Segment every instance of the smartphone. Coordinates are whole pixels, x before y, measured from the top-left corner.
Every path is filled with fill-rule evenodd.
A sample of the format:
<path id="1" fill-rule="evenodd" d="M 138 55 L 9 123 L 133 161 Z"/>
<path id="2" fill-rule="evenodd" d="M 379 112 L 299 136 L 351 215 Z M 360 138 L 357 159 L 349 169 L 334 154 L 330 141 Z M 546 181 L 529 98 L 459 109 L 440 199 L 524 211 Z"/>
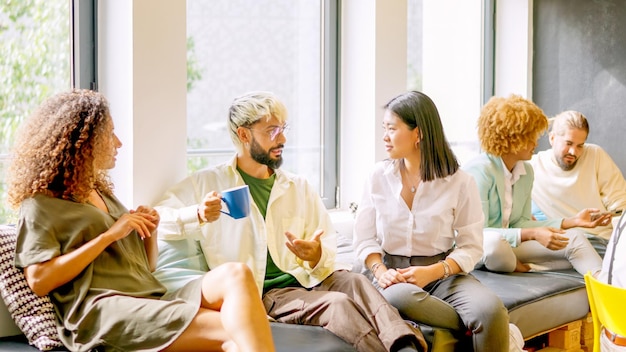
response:
<path id="1" fill-rule="evenodd" d="M 605 215 L 609 215 L 609 214 L 613 217 L 621 215 L 623 211 L 622 209 L 617 209 L 615 210 L 610 211 L 595 213 L 591 214 L 591 221 L 593 221 L 597 219 L 597 218 Z"/>

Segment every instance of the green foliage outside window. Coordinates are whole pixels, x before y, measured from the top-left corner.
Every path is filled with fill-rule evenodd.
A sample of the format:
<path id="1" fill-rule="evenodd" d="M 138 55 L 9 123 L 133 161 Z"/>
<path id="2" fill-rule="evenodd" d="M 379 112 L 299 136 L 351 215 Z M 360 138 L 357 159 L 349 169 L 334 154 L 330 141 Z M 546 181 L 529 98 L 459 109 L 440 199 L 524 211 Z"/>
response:
<path id="1" fill-rule="evenodd" d="M 15 222 L 15 213 L 6 202 L 6 188 L 3 182 L 7 164 L 7 154 L 14 138 L 15 131 L 22 121 L 47 97 L 54 92 L 70 88 L 69 0 L 0 0 L 0 63 L 0 178 L 0 223 Z"/>
<path id="2" fill-rule="evenodd" d="M 8 155 L 18 127 L 43 100 L 55 93 L 71 88 L 70 59 L 70 0 L 0 0 L 0 216 L 0 224 L 15 222 L 17 218 L 15 210 L 11 209 L 6 202 L 6 186 L 4 179 L 8 165 Z M 195 46 L 192 38 L 187 39 L 187 91 L 191 90 L 196 82 L 203 77 L 194 53 Z M 201 167 L 205 163 L 197 159 L 188 161 L 196 168 Z"/>

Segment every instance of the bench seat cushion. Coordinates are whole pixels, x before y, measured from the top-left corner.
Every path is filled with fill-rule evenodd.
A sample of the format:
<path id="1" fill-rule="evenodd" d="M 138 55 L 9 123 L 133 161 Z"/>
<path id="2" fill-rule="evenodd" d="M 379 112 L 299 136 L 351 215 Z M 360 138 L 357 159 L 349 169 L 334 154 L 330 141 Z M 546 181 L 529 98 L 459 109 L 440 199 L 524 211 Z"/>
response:
<path id="1" fill-rule="evenodd" d="M 278 323 L 271 323 L 271 328 L 277 352 L 291 352 L 295 351 L 302 352 L 355 352 L 356 350 L 350 345 L 335 335 L 320 327 Z M 29 346 L 26 337 L 22 336 L 0 338 L 0 352 L 25 351 L 40 351 L 33 346 Z"/>
<path id="2" fill-rule="evenodd" d="M 517 325 L 525 339 L 527 339 L 559 326 L 585 317 L 589 311 L 589 307 L 583 277 L 573 270 L 523 273 L 497 273 L 480 270 L 475 270 L 471 273 L 484 284 L 494 291 L 501 299 L 509 311 L 510 322 Z"/>

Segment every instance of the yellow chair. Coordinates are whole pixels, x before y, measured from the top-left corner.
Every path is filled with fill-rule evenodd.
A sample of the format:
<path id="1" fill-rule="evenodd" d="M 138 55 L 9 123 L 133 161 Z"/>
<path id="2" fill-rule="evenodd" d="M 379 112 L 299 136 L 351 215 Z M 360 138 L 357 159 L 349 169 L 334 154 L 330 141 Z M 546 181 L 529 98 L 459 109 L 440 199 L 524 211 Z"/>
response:
<path id="1" fill-rule="evenodd" d="M 600 352 L 600 339 L 603 327 L 616 334 L 621 336 L 626 337 L 626 314 L 624 314 L 624 304 L 626 301 L 626 288 L 616 287 L 599 281 L 589 273 L 584 275 L 589 303 L 592 315 L 594 331 L 594 341 L 593 352 Z"/>

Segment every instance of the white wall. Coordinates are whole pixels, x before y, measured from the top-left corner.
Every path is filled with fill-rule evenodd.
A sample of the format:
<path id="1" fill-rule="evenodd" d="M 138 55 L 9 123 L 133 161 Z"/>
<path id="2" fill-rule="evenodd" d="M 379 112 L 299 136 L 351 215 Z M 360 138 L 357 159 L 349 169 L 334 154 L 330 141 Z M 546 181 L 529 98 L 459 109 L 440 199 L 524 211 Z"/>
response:
<path id="1" fill-rule="evenodd" d="M 387 157 L 382 139 L 382 107 L 393 97 L 407 90 L 407 0 L 345 0 L 342 7 L 341 120 L 340 151 L 340 208 L 347 208 L 351 202 L 359 203 L 363 184 L 374 163 Z M 424 1 L 423 14 L 423 68 L 423 91 L 432 98 L 439 110 L 448 138 L 463 143 L 477 141 L 475 123 L 481 107 L 482 85 L 482 6 L 480 1 L 454 0 Z M 460 146 L 454 150 L 461 161 L 468 153 Z"/>
<path id="2" fill-rule="evenodd" d="M 435 1 L 424 1 L 423 18 L 423 92 L 432 98 L 438 109 L 446 136 L 449 142 L 453 142 L 452 147 L 461 165 L 479 153 L 476 123 L 482 105 L 483 69 L 483 30 L 482 26 L 483 10 L 481 1 L 453 0 L 439 0 Z"/>
<path id="3" fill-rule="evenodd" d="M 99 2 L 99 59 L 100 90 L 109 98 L 118 134 L 124 144 L 118 157 L 118 164 L 112 173 L 116 187 L 116 193 L 127 207 L 154 202 L 170 186 L 186 175 L 186 5 L 184 1 L 155 0 L 107 0 Z M 382 140 L 382 106 L 394 96 L 406 91 L 406 14 L 407 0 L 343 0 L 342 7 L 340 119 L 340 208 L 347 208 L 350 202 L 359 202 L 365 177 L 375 162 L 386 157 Z M 496 52 L 496 94 L 507 95 L 511 93 L 529 94 L 531 27 L 531 0 L 497 0 L 498 32 Z M 473 73 L 459 85 L 456 76 L 467 71 L 462 65 L 479 65 L 480 50 L 473 34 L 468 39 L 468 48 L 461 51 L 467 58 L 460 62 L 440 60 L 440 65 L 426 70 L 440 70 L 439 75 L 448 75 L 448 79 L 440 80 L 440 86 L 426 83 L 435 96 L 445 93 L 445 85 L 458 84 L 453 88 L 466 93 L 473 102 L 481 88 L 479 80 Z M 445 14 L 446 6 L 466 6 L 468 11 L 476 11 L 480 2 L 461 0 L 437 1 L 426 8 L 433 13 Z M 475 115 L 481 106 L 471 102 L 458 102 L 463 111 Z M 459 49 L 431 43 L 436 50 L 444 50 L 445 55 L 459 55 Z M 437 62 L 436 57 L 427 58 L 426 62 Z M 437 30 L 436 23 L 431 23 L 432 27 L 425 30 Z M 476 27 L 472 26 L 467 32 L 475 33 Z M 441 112 L 453 116 L 460 112 Z M 446 72 L 446 65 L 455 66 Z"/>
<path id="4" fill-rule="evenodd" d="M 500 96 L 507 96 L 511 94 L 517 94 L 527 98 L 532 98 L 532 0 L 496 0 L 496 20 L 495 95 Z"/>
<path id="5" fill-rule="evenodd" d="M 390 99 L 406 90 L 406 72 L 407 62 L 406 35 L 407 7 L 406 0 L 343 0 L 342 5 L 341 65 L 340 118 L 340 128 L 339 149 L 341 150 L 340 171 L 340 208 L 347 208 L 351 202 L 359 202 L 366 176 L 376 161 L 386 158 L 382 140 L 382 125 L 383 107 Z"/>
<path id="6" fill-rule="evenodd" d="M 127 207 L 133 208 L 141 204 L 151 204 L 170 186 L 186 175 L 186 6 L 185 1 L 153 0 L 108 0 L 98 2 L 99 28 L 99 62 L 100 91 L 108 97 L 118 136 L 124 145 L 119 151 L 117 164 L 112 173 L 116 194 Z"/>

